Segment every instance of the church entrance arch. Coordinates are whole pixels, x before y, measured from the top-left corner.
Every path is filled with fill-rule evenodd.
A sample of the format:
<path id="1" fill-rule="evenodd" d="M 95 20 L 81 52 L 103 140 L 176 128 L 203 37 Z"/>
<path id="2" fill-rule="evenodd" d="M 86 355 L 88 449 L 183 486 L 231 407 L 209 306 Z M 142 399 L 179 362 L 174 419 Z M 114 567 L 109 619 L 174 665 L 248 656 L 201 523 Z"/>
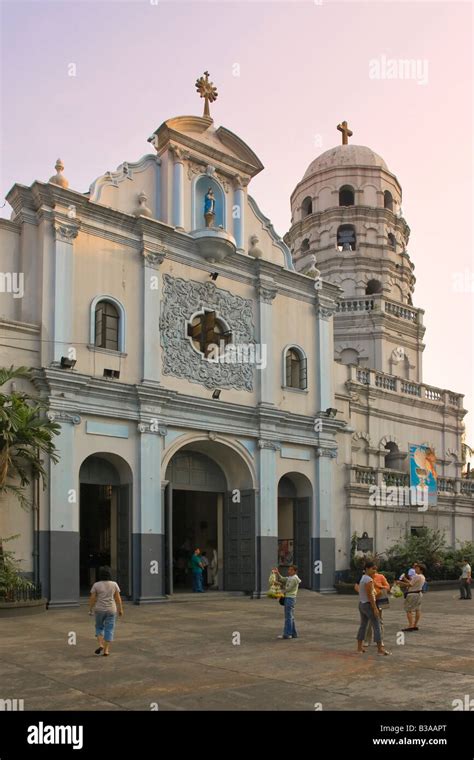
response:
<path id="1" fill-rule="evenodd" d="M 192 576 L 189 559 L 198 547 L 205 556 L 204 587 L 210 590 L 240 591 L 251 592 L 255 589 L 255 575 L 256 571 L 255 494 L 251 475 L 246 464 L 236 451 L 218 442 L 197 440 L 182 447 L 173 454 L 166 467 L 165 516 L 166 594 L 192 590 Z"/>
<path id="2" fill-rule="evenodd" d="M 131 512 L 132 474 L 128 463 L 116 454 L 100 453 L 87 457 L 82 464 L 79 472 L 80 494 L 79 510 L 80 550 L 80 591 L 82 595 L 88 594 L 92 585 L 98 578 L 99 567 L 107 565 L 111 568 L 113 579 L 117 581 L 123 595 L 127 596 L 131 594 L 130 564 Z"/>
<path id="3" fill-rule="evenodd" d="M 311 525 L 310 518 L 311 514 L 312 486 L 308 478 L 300 473 L 288 473 L 281 477 L 278 486 L 278 560 L 280 571 L 283 575 L 287 575 L 288 565 L 295 564 L 298 568 L 298 575 L 302 580 L 301 586 L 305 588 L 311 588 L 311 566 L 310 562 L 311 550 Z"/>

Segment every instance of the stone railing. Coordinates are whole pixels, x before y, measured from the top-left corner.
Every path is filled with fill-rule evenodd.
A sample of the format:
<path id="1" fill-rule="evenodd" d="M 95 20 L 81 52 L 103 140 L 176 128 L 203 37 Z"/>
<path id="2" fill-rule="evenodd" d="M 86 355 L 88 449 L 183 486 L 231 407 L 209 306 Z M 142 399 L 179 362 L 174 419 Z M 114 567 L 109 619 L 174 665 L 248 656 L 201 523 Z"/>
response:
<path id="1" fill-rule="evenodd" d="M 359 382 L 363 384 L 370 384 L 370 374 L 369 370 L 361 369 L 357 369 L 356 375 L 357 377 L 357 382 Z"/>
<path id="2" fill-rule="evenodd" d="M 474 495 L 474 480 L 466 479 L 461 479 L 460 488 L 461 493 L 467 495 Z"/>
<path id="3" fill-rule="evenodd" d="M 422 310 L 399 303 L 386 298 L 381 294 L 374 294 L 369 296 L 351 297 L 342 298 L 337 309 L 338 313 L 359 313 L 375 311 L 384 312 L 393 317 L 411 322 L 415 324 L 422 324 Z"/>
<path id="4" fill-rule="evenodd" d="M 443 493 L 456 493 L 456 478 L 439 477 L 437 482 L 438 492 Z"/>
<path id="5" fill-rule="evenodd" d="M 374 308 L 374 297 L 366 297 L 364 298 L 345 298 L 340 301 L 337 311 L 340 313 L 346 313 L 363 312 L 372 311 Z"/>
<path id="6" fill-rule="evenodd" d="M 411 308 L 402 304 L 386 300 L 384 301 L 385 307 L 385 312 L 393 316 L 416 323 L 418 323 L 419 319 L 419 312 L 416 308 Z"/>
<path id="7" fill-rule="evenodd" d="M 353 471 L 355 483 L 363 485 L 376 485 L 376 471 L 369 468 L 358 467 L 354 467 Z"/>
<path id="8" fill-rule="evenodd" d="M 409 486 L 409 475 L 410 474 L 396 471 L 391 471 L 385 470 L 382 474 L 383 481 L 387 487 L 396 486 Z"/>
<path id="9" fill-rule="evenodd" d="M 396 378 L 388 375 L 377 373 L 375 375 L 375 383 L 376 387 L 382 388 L 387 390 L 396 391 Z"/>
<path id="10" fill-rule="evenodd" d="M 351 485 L 366 486 L 370 486 L 374 485 L 390 487 L 410 487 L 410 477 L 408 473 L 399 471 L 366 467 L 359 465 L 353 465 L 351 468 Z M 474 500 L 474 480 L 468 480 L 464 478 L 443 477 L 438 478 L 437 485 L 439 494 L 451 494 L 461 496 L 468 497 Z"/>
<path id="11" fill-rule="evenodd" d="M 362 384 L 366 386 L 373 386 L 376 388 L 403 396 L 407 396 L 416 397 L 440 405 L 462 408 L 462 396 L 446 390 L 430 386 L 425 384 L 407 380 L 371 369 L 367 368 L 361 368 L 351 364 L 350 369 L 350 378 L 349 382 L 354 382 Z"/>

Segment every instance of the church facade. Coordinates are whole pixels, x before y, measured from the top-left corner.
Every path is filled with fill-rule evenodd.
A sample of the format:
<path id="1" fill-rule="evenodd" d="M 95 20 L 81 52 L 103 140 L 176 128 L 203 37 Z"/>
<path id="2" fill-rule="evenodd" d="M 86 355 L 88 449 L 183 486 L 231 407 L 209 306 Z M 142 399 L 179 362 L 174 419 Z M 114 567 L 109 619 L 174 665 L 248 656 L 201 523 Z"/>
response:
<path id="1" fill-rule="evenodd" d="M 207 108 L 213 89 L 206 74 L 197 90 L 206 97 L 205 115 L 169 118 L 150 136 L 151 151 L 136 163 L 124 163 L 96 180 L 85 194 L 69 188 L 60 160 L 50 181 L 14 186 L 6 197 L 13 210 L 11 220 L 0 220 L 2 272 L 23 274 L 24 297 L 2 292 L 0 322 L 1 365 L 33 367 L 32 392 L 46 402 L 49 415 L 60 424 L 59 463 L 50 466 L 47 490 L 32 494 L 36 507 L 30 514 L 7 502 L 0 517 L 0 535 L 22 534 L 15 546 L 26 570 L 40 580 L 52 607 L 75 604 L 91 585 L 100 564 L 110 564 L 124 593 L 139 603 L 154 602 L 188 587 L 188 555 L 196 545 L 217 561 L 217 588 L 260 595 L 266 591 L 271 566 L 297 561 L 304 586 L 317 591 L 332 591 L 337 573 L 348 567 L 351 535 L 366 533 L 379 553 L 409 528 L 443 527 L 450 542 L 473 539 L 473 482 L 461 478 L 464 410 L 460 394 L 423 384 L 421 368 L 424 311 L 413 306 L 414 268 L 406 249 L 410 230 L 400 211 L 401 187 L 384 162 L 370 149 L 345 143 L 315 159 L 292 195 L 292 226 L 283 241 L 247 191 L 252 179 L 264 166 L 240 137 L 214 123 Z M 426 507 L 387 504 L 384 487 L 408 485 L 412 443 L 436 453 L 437 502 Z"/>

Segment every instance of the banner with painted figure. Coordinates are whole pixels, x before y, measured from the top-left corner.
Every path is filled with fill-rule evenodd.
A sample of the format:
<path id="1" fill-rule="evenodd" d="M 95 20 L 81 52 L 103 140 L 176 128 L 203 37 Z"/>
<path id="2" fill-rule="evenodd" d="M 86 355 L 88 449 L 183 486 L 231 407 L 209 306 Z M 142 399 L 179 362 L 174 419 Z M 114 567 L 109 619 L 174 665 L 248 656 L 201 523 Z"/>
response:
<path id="1" fill-rule="evenodd" d="M 427 445 L 409 444 L 410 482 L 410 486 L 420 489 L 428 492 L 428 506 L 437 506 L 437 482 L 436 459 L 435 451 Z"/>

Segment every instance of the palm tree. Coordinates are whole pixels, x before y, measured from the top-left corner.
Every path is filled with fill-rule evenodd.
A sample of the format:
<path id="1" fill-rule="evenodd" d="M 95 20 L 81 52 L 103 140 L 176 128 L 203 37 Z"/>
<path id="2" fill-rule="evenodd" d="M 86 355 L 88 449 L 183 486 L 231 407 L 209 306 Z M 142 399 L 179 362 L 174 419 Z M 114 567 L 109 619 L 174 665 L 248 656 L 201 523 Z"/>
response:
<path id="1" fill-rule="evenodd" d="M 47 455 L 55 464 L 59 459 L 53 439 L 60 431 L 59 425 L 48 419 L 43 413 L 47 406 L 24 392 L 13 391 L 9 394 L 0 393 L 0 496 L 13 494 L 22 506 L 27 508 L 31 503 L 24 491 L 34 479 L 39 478 L 45 488 L 46 478 L 43 456 Z M 31 380 L 31 372 L 27 367 L 12 368 L 0 368 L 0 388 L 8 382 L 17 379 Z"/>

